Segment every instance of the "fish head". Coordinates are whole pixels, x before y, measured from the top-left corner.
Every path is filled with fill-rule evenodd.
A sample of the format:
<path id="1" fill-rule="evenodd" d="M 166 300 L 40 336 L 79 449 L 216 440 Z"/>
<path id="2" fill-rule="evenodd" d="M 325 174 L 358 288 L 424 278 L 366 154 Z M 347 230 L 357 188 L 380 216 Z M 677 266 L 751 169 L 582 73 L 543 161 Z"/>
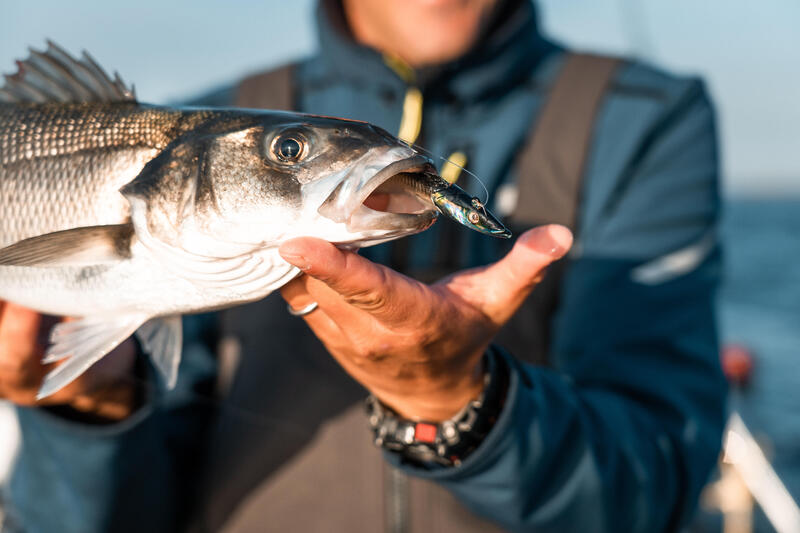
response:
<path id="1" fill-rule="evenodd" d="M 131 202 L 134 219 L 137 211 L 150 211 L 145 217 L 149 232 L 164 242 L 203 255 L 227 255 L 241 249 L 275 246 L 291 238 L 310 235 L 347 247 L 356 248 L 384 242 L 428 229 L 439 213 L 430 196 L 430 183 L 439 179 L 431 161 L 379 127 L 364 122 L 294 113 L 230 111 L 202 128 L 189 132 L 148 166 L 139 177 L 121 191 Z"/>
<path id="2" fill-rule="evenodd" d="M 372 245 L 422 231 L 432 225 L 439 213 L 428 193 L 427 185 L 438 176 L 431 160 L 380 128 L 364 122 L 313 116 L 305 116 L 303 121 L 274 129 L 264 139 L 266 164 L 276 173 L 283 173 L 298 183 L 299 193 L 286 200 L 292 204 L 291 212 L 284 212 L 285 219 L 290 220 L 281 239 L 303 236 L 313 236 L 353 248 Z"/>

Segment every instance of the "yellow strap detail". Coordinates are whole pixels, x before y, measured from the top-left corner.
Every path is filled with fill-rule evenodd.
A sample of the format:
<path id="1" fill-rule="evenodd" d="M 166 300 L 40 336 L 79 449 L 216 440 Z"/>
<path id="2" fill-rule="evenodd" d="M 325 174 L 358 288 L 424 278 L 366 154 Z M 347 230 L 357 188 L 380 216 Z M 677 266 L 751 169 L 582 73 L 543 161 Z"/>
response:
<path id="1" fill-rule="evenodd" d="M 460 151 L 456 151 L 448 157 L 442 168 L 440 173 L 441 177 L 451 184 L 456 182 L 459 178 L 467 162 L 467 157 L 465 153 Z"/>
<path id="2" fill-rule="evenodd" d="M 413 68 L 400 57 L 389 53 L 384 53 L 383 56 L 384 63 L 390 68 L 404 81 L 408 84 L 413 84 L 416 80 L 415 72 Z"/>
<path id="3" fill-rule="evenodd" d="M 403 107 L 403 112 L 398 133 L 398 137 L 409 144 L 413 144 L 419 135 L 422 123 L 423 97 L 421 91 L 415 87 L 409 87 L 406 92 Z"/>

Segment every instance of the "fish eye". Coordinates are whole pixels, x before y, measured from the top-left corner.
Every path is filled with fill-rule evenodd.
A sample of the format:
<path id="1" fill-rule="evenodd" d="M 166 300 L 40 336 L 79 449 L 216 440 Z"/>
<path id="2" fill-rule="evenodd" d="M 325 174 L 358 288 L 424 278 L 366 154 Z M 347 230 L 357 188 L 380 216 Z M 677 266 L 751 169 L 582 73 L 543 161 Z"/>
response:
<path id="1" fill-rule="evenodd" d="M 293 138 L 287 138 L 282 140 L 278 148 L 279 156 L 285 159 L 290 160 L 296 159 L 300 154 L 302 150 L 302 146 L 298 140 Z"/>
<path id="2" fill-rule="evenodd" d="M 299 133 L 294 131 L 277 135 L 273 140 L 271 144 L 271 152 L 275 159 L 282 163 L 295 163 L 300 161 L 306 156 L 308 144 L 304 136 Z"/>

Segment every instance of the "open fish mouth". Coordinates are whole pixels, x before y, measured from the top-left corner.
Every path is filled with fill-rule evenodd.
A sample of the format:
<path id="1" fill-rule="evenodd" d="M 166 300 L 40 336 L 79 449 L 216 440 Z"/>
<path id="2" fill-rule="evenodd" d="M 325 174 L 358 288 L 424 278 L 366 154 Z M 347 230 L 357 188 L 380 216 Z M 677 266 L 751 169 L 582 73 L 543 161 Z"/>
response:
<path id="1" fill-rule="evenodd" d="M 376 174 L 361 191 L 358 198 L 358 206 L 351 214 L 347 224 L 348 229 L 355 232 L 378 227 L 386 229 L 390 226 L 397 229 L 423 226 L 420 230 L 428 228 L 440 213 L 430 198 L 431 189 L 429 185 L 431 176 L 438 176 L 432 164 L 424 156 L 415 156 L 410 158 L 392 163 Z"/>
<path id="2" fill-rule="evenodd" d="M 440 213 L 468 228 L 497 238 L 509 238 L 513 235 L 502 223 L 489 212 L 481 201 L 454 184 L 450 184 L 438 175 L 430 159 L 418 154 L 408 157 L 408 151 L 398 153 L 397 148 L 363 158 L 350 169 L 346 175 L 332 174 L 330 180 L 337 179 L 335 188 L 327 195 L 319 208 L 318 213 L 334 222 L 344 224 L 348 233 L 358 237 L 352 240 L 375 244 L 428 229 Z"/>
<path id="3" fill-rule="evenodd" d="M 439 213 L 430 196 L 434 186 L 442 181 L 429 159 L 420 154 L 391 163 L 375 173 L 352 194 L 345 198 L 346 183 L 342 182 L 332 193 L 319 209 L 319 213 L 335 221 L 344 222 L 349 232 L 367 237 L 388 237 L 413 233 L 425 230 L 435 221 Z"/>

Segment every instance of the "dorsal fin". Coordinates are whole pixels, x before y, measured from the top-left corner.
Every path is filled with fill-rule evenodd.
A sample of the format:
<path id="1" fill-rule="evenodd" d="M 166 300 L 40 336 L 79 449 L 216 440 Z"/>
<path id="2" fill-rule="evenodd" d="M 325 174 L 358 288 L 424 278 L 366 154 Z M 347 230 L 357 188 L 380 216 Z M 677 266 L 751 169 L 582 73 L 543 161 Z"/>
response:
<path id="1" fill-rule="evenodd" d="M 4 76 L 6 82 L 0 89 L 0 102 L 12 103 L 31 102 L 29 103 L 62 102 L 84 103 L 89 102 L 135 102 L 136 98 L 133 87 L 128 88 L 116 72 L 113 79 L 84 51 L 81 59 L 76 59 L 48 39 L 46 51 L 42 52 L 31 49 L 28 59 L 17 61 L 18 69 L 16 74 Z"/>

